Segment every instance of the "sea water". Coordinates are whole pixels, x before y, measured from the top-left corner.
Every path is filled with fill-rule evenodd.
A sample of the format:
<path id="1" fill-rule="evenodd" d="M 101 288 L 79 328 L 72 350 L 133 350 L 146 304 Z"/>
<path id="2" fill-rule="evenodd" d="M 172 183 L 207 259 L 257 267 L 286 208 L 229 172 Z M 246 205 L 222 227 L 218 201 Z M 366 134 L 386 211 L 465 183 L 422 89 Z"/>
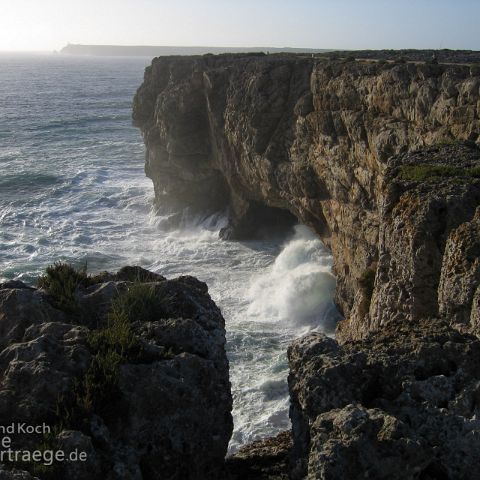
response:
<path id="1" fill-rule="evenodd" d="M 332 332 L 338 316 L 332 302 L 335 280 L 331 273 L 332 257 L 308 228 L 299 225 L 288 238 L 273 238 L 260 242 L 225 242 L 218 239 L 218 232 L 226 221 L 222 212 L 207 218 L 184 216 L 180 226 L 172 230 L 167 219 L 154 213 L 152 183 L 144 174 L 144 147 L 139 130 L 132 126 L 131 113 L 133 94 L 142 81 L 144 67 L 151 61 L 147 58 L 106 58 L 54 55 L 0 54 L 0 280 L 14 278 L 33 283 L 45 267 L 57 260 L 88 266 L 89 271 L 116 270 L 125 265 L 140 265 L 169 277 L 188 273 L 206 282 L 212 297 L 221 309 L 226 321 L 228 353 L 234 405 L 234 431 L 230 446 L 232 452 L 244 443 L 289 429 L 286 349 L 293 339 L 313 329 Z"/>

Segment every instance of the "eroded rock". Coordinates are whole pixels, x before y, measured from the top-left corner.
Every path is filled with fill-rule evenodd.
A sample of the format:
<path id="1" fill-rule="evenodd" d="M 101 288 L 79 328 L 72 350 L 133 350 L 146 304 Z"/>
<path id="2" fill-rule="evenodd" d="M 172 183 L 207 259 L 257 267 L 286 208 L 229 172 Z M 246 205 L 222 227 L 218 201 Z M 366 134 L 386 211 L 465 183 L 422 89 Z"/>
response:
<path id="1" fill-rule="evenodd" d="M 294 443 L 291 467 L 292 478 L 335 480 L 339 478 L 358 479 L 362 478 L 403 480 L 445 478 L 453 479 L 477 478 L 471 467 L 477 464 L 480 447 L 480 399 L 479 395 L 480 341 L 472 335 L 460 333 L 438 318 L 409 323 L 399 322 L 390 324 L 361 341 L 347 342 L 343 346 L 321 334 L 311 334 L 293 343 L 289 349 L 291 409 Z"/>
<path id="2" fill-rule="evenodd" d="M 244 446 L 238 452 L 226 458 L 225 474 L 224 476 L 225 480 L 289 480 L 289 461 L 292 445 L 291 432 L 285 431 L 275 437 L 262 440 L 256 441 Z"/>

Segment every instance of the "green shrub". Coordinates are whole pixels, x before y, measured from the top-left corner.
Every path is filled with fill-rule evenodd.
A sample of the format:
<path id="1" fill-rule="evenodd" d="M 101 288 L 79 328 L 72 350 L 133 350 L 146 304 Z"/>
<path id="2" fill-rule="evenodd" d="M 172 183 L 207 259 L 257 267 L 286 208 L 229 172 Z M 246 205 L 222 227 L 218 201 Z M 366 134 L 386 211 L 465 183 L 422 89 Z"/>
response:
<path id="1" fill-rule="evenodd" d="M 425 164 L 421 165 L 406 165 L 401 167 L 400 170 L 399 175 L 402 180 L 409 181 L 433 181 L 448 178 L 463 177 L 476 178 L 480 178 L 480 166 L 466 168 L 444 165 L 436 165 Z"/>
<path id="2" fill-rule="evenodd" d="M 55 306 L 68 314 L 77 314 L 79 309 L 78 303 L 75 297 L 75 291 L 80 286 L 87 286 L 89 283 L 89 278 L 86 272 L 86 264 L 83 268 L 75 269 L 71 264 L 57 262 L 52 265 L 48 266 L 45 274 L 39 278 L 37 283 L 38 287 L 44 289 L 52 299 Z"/>
<path id="3" fill-rule="evenodd" d="M 120 365 L 126 361 L 126 358 L 113 349 L 108 350 L 97 353 L 93 358 L 83 380 L 80 390 L 77 395 L 77 401 L 81 411 L 88 415 L 95 412 L 103 416 L 109 413 L 119 396 L 120 392 L 118 386 L 118 372 Z"/>
<path id="4" fill-rule="evenodd" d="M 109 322 L 122 324 L 126 318 L 129 322 L 140 321 L 140 322 L 153 321 L 160 317 L 166 304 L 167 298 L 158 295 L 153 285 L 139 283 L 135 283 L 129 287 L 128 290 L 117 297 L 112 301 L 111 310 L 108 316 Z"/>
<path id="5" fill-rule="evenodd" d="M 102 329 L 91 332 L 89 340 L 90 345 L 94 351 L 99 352 L 114 350 L 121 355 L 126 355 L 135 346 L 134 337 L 128 316 L 123 312 L 118 312 L 117 314 L 110 316 L 107 327 Z"/>

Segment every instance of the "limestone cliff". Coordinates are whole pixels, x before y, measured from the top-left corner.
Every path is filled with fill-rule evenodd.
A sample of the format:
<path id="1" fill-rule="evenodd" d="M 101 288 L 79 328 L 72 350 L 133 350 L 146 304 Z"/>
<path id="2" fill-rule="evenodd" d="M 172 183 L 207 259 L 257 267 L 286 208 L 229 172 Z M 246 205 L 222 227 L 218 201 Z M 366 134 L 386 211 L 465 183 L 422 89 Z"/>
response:
<path id="1" fill-rule="evenodd" d="M 360 338 L 381 325 L 399 319 L 414 320 L 424 316 L 442 316 L 471 330 L 479 327 L 478 262 L 469 253 L 478 250 L 478 215 L 474 215 L 480 199 L 479 171 L 480 161 L 480 80 L 478 66 L 331 60 L 297 55 L 251 55 L 154 58 L 134 99 L 134 120 L 142 131 L 147 148 L 146 171 L 154 182 L 157 204 L 167 207 L 187 206 L 204 209 L 230 208 L 230 225 L 221 234 L 226 238 L 247 237 L 258 223 L 292 222 L 292 215 L 315 230 L 333 253 L 337 280 L 336 301 L 346 320 L 339 326 L 339 339 Z"/>

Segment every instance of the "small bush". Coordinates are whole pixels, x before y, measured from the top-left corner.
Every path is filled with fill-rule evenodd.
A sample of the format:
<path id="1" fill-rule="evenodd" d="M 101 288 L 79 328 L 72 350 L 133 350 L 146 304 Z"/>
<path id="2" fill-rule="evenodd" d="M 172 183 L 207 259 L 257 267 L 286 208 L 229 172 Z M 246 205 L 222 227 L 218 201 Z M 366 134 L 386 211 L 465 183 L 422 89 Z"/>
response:
<path id="1" fill-rule="evenodd" d="M 116 315 L 111 317 L 107 327 L 100 330 L 94 331 L 90 334 L 89 343 L 93 350 L 99 352 L 104 352 L 110 350 L 114 350 L 122 356 L 126 355 L 131 349 L 135 347 L 134 337 L 128 316 L 122 312 L 120 312 Z"/>
<path id="2" fill-rule="evenodd" d="M 121 364 L 126 362 L 127 359 L 120 354 L 114 349 L 108 349 L 96 354 L 93 358 L 83 380 L 80 391 L 77 394 L 77 401 L 81 410 L 87 414 L 95 412 L 103 416 L 111 411 L 112 407 L 119 398 L 120 392 L 118 386 L 118 371 Z"/>
<path id="3" fill-rule="evenodd" d="M 68 314 L 74 314 L 78 313 L 78 303 L 75 298 L 75 291 L 80 286 L 87 286 L 89 283 L 89 278 L 86 272 L 86 265 L 80 269 L 76 269 L 70 264 L 59 262 L 47 267 L 45 275 L 41 276 L 38 280 L 38 287 L 44 289 L 52 299 L 55 306 Z"/>
<path id="4" fill-rule="evenodd" d="M 399 175 L 402 180 L 411 181 L 433 181 L 446 178 L 463 177 L 476 178 L 480 178 L 480 166 L 465 168 L 443 165 L 434 165 L 425 164 L 421 165 L 408 165 L 400 167 L 400 173 Z"/>
<path id="5" fill-rule="evenodd" d="M 108 316 L 109 322 L 120 323 L 124 322 L 124 316 L 130 322 L 138 321 L 142 322 L 153 321 L 159 318 L 164 308 L 166 300 L 165 298 L 160 298 L 152 285 L 139 283 L 133 283 L 128 290 L 117 297 L 112 301 L 111 310 Z"/>

